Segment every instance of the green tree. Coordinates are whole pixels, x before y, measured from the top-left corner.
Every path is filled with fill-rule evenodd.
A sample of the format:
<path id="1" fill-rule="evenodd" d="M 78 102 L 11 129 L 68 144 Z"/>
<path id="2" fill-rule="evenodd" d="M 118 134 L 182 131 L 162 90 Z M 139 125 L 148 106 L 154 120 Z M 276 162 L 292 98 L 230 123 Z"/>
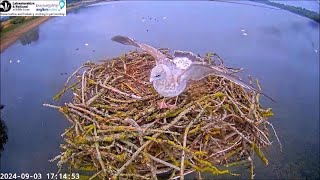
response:
<path id="1" fill-rule="evenodd" d="M 11 23 L 12 24 L 17 24 L 21 23 L 25 21 L 25 17 L 21 16 L 19 16 L 14 18 L 10 21 Z"/>

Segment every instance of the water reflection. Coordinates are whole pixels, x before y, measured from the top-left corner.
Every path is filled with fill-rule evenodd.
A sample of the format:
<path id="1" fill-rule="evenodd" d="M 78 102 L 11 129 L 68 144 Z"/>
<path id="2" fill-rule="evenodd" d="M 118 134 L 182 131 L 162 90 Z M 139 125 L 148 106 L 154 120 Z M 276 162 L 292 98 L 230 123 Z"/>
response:
<path id="1" fill-rule="evenodd" d="M 314 21 L 309 21 L 308 24 L 308 26 L 314 29 L 318 29 L 319 27 L 319 23 L 318 23 Z"/>
<path id="2" fill-rule="evenodd" d="M 78 7 L 73 9 L 69 12 L 67 13 L 78 14 L 83 7 Z"/>
<path id="3" fill-rule="evenodd" d="M 285 38 L 288 37 L 296 39 L 298 41 L 304 40 L 308 41 L 313 50 L 319 49 L 314 41 L 315 38 L 314 38 L 311 33 L 312 29 L 316 29 L 315 30 L 319 28 L 319 24 L 313 21 L 304 22 L 300 21 L 293 21 L 291 22 L 286 24 L 282 24 L 280 27 L 278 24 L 270 26 L 263 26 L 259 28 L 263 34 L 264 35 L 272 36 L 278 39 L 279 41 L 281 38 Z"/>
<path id="4" fill-rule="evenodd" d="M 8 139 L 7 132 L 7 128 L 4 121 L 3 122 L 0 116 L 0 160 L 1 158 L 1 153 L 4 149 L 4 145 L 6 144 Z"/>
<path id="5" fill-rule="evenodd" d="M 305 30 L 306 29 L 307 29 L 305 22 L 295 21 L 297 22 L 293 22 L 291 23 L 289 28 L 295 31 L 295 32 L 299 32 L 298 33 Z"/>
<path id="6" fill-rule="evenodd" d="M 265 34 L 270 34 L 275 36 L 279 38 L 281 37 L 282 33 L 280 29 L 281 28 L 279 28 L 275 26 L 269 26 L 267 27 L 263 27 L 262 30 Z"/>
<path id="7" fill-rule="evenodd" d="M 24 34 L 20 39 L 21 44 L 23 45 L 27 45 L 33 43 L 31 42 L 36 42 L 39 38 L 39 29 L 38 27 Z"/>

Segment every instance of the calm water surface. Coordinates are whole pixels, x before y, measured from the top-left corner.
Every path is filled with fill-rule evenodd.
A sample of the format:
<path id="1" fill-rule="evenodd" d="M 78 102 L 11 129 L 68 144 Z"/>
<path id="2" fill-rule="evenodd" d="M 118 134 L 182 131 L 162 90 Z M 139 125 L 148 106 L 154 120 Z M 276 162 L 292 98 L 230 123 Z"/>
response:
<path id="1" fill-rule="evenodd" d="M 167 47 L 171 49 L 189 50 L 195 53 L 203 54 L 207 52 L 216 52 L 226 60 L 226 64 L 233 67 L 241 67 L 245 68 L 244 76 L 250 74 L 259 79 L 265 92 L 277 100 L 276 104 L 265 99 L 261 100 L 263 104 L 273 108 L 275 115 L 271 120 L 274 125 L 283 144 L 283 152 L 279 152 L 279 146 L 275 141 L 272 148 L 268 149 L 269 165 L 265 167 L 256 157 L 256 178 L 319 178 L 319 25 L 313 21 L 286 11 L 257 6 L 220 2 L 111 2 L 79 9 L 72 12 L 65 17 L 53 18 L 27 34 L 1 54 L 1 104 L 7 105 L 0 116 L 7 128 L 8 141 L 5 145 L 1 155 L 1 172 L 26 172 L 30 173 L 39 172 L 56 172 L 56 165 L 47 161 L 59 153 L 59 145 L 62 141 L 61 135 L 69 125 L 62 115 L 54 109 L 42 107 L 42 103 L 56 103 L 51 99 L 62 87 L 66 79 L 75 69 L 88 60 L 96 61 L 109 57 L 113 57 L 132 49 L 115 43 L 110 40 L 112 36 L 120 34 L 129 36 L 157 47 Z M 59 104 L 71 100 L 65 96 Z M 187 178 L 192 179 L 192 175 Z"/>

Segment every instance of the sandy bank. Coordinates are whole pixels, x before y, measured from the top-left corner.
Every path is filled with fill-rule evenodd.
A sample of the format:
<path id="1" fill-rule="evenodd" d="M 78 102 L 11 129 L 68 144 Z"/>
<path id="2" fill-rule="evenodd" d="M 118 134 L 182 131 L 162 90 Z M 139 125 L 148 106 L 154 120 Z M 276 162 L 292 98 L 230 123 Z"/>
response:
<path id="1" fill-rule="evenodd" d="M 24 24 L 19 27 L 14 29 L 9 32 L 5 33 L 2 37 L 1 35 L 1 45 L 0 47 L 2 52 L 17 40 L 25 33 L 35 28 L 49 19 L 51 17 L 45 16 L 44 17 L 40 17 Z"/>

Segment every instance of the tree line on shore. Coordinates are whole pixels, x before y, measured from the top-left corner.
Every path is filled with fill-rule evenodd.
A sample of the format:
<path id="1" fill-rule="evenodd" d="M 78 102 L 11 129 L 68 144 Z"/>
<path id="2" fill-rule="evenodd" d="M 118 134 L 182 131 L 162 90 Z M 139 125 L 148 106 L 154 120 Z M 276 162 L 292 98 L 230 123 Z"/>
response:
<path id="1" fill-rule="evenodd" d="M 301 7 L 299 7 L 288 5 L 283 4 L 276 2 L 272 2 L 268 0 L 249 0 L 251 1 L 261 3 L 272 6 L 277 7 L 281 9 L 283 9 L 299 15 L 309 18 L 319 23 L 320 23 L 320 18 L 319 13 L 311 11 Z"/>

